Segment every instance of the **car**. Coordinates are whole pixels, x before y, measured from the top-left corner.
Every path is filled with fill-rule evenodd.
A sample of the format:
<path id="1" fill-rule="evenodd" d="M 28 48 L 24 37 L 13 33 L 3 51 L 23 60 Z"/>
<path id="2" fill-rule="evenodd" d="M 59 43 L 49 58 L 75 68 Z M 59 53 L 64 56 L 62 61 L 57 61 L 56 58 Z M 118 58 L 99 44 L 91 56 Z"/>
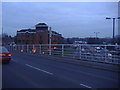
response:
<path id="1" fill-rule="evenodd" d="M 7 50 L 8 49 L 3 46 L 0 46 L 0 62 L 5 63 L 10 63 L 11 58 L 12 54 Z"/>

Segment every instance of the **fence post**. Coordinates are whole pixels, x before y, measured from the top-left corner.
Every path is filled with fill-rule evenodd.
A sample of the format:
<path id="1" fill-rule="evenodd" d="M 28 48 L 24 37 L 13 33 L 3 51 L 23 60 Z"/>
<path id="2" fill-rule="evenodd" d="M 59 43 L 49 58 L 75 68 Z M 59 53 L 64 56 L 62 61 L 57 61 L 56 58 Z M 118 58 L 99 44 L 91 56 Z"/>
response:
<path id="1" fill-rule="evenodd" d="M 112 57 L 112 63 L 115 63 L 115 55 L 113 54 Z M 114 49 L 113 52 L 114 54 L 115 52 L 116 45 L 113 45 Z"/>
<path id="2" fill-rule="evenodd" d="M 24 53 L 24 45 L 22 45 L 22 50 Z"/>
<path id="3" fill-rule="evenodd" d="M 21 51 L 22 47 L 22 45 L 20 45 L 19 49 L 19 53 Z"/>
<path id="4" fill-rule="evenodd" d="M 21 46 L 23 45 L 19 45 L 19 52 L 21 52 Z"/>
<path id="5" fill-rule="evenodd" d="M 17 53 L 18 51 L 18 46 L 20 45 L 17 45 Z"/>
<path id="6" fill-rule="evenodd" d="M 39 45 L 40 47 L 40 55 L 41 53 L 41 45 Z"/>
<path id="7" fill-rule="evenodd" d="M 28 54 L 28 50 L 29 46 L 27 44 L 27 52 Z"/>
<path id="8" fill-rule="evenodd" d="M 49 55 L 51 55 L 51 44 L 49 44 Z"/>
<path id="9" fill-rule="evenodd" d="M 105 62 L 107 62 L 106 57 L 106 51 L 107 49 L 105 44 Z"/>
<path id="10" fill-rule="evenodd" d="M 19 45 L 17 45 L 17 53 L 19 49 Z"/>
<path id="11" fill-rule="evenodd" d="M 62 56 L 64 56 L 64 44 L 62 44 Z"/>
<path id="12" fill-rule="evenodd" d="M 19 44 L 17 47 L 17 51 L 19 52 Z"/>
<path id="13" fill-rule="evenodd" d="M 81 47 L 83 46 L 79 45 L 79 59 L 81 59 Z"/>
<path id="14" fill-rule="evenodd" d="M 17 50 L 17 46 L 19 45 L 16 45 L 16 52 Z"/>
<path id="15" fill-rule="evenodd" d="M 18 51 L 19 53 L 20 46 L 19 44 L 18 47 Z"/>
<path id="16" fill-rule="evenodd" d="M 17 48 L 16 47 L 18 45 L 15 45 L 14 49 L 15 48 L 15 52 Z"/>

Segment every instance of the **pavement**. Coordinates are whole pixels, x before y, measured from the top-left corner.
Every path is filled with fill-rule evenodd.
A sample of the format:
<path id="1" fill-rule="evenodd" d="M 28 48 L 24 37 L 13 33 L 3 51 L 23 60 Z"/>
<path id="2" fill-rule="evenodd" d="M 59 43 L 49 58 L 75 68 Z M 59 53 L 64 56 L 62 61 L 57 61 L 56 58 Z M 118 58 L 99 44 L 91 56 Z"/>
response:
<path id="1" fill-rule="evenodd" d="M 2 84 L 3 90 L 5 89 L 3 88 L 87 88 L 91 89 L 96 90 L 99 88 L 119 88 L 120 85 L 119 80 L 119 72 L 115 72 L 107 70 L 102 69 L 92 68 L 81 65 L 73 64 L 69 63 L 65 63 L 58 61 L 42 57 L 38 56 L 34 56 L 25 54 L 16 53 L 12 53 L 13 55 L 10 64 L 3 64 L 2 67 Z"/>

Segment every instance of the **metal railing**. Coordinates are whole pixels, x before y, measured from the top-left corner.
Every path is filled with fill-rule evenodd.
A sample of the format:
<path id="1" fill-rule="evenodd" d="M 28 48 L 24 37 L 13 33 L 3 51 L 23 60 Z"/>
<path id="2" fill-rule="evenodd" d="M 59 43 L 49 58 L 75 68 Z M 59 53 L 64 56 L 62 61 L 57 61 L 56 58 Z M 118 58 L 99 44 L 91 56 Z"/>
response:
<path id="1" fill-rule="evenodd" d="M 49 47 L 49 44 L 41 44 L 39 45 L 15 45 L 7 46 L 9 50 L 10 51 L 14 52 L 15 51 L 23 53 L 24 51 L 24 53 L 39 54 L 57 55 L 59 56 L 73 58 L 83 60 L 94 61 L 99 62 L 103 62 L 115 64 L 120 64 L 120 46 L 118 45 L 96 45 L 80 44 L 51 44 Z"/>

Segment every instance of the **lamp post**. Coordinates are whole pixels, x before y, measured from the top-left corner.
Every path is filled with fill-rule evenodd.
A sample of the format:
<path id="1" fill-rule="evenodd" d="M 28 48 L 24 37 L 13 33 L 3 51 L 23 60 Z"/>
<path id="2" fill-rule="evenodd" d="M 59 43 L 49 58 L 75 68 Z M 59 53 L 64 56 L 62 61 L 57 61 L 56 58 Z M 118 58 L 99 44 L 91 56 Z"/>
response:
<path id="1" fill-rule="evenodd" d="M 96 38 L 99 36 L 97 35 L 101 32 L 94 32 L 96 34 Z"/>
<path id="2" fill-rule="evenodd" d="M 120 19 L 120 17 L 116 18 L 112 18 L 106 17 L 106 19 L 112 19 L 113 23 L 113 40 L 112 41 L 114 45 L 115 43 L 114 41 L 115 37 L 115 21 L 116 19 Z"/>

